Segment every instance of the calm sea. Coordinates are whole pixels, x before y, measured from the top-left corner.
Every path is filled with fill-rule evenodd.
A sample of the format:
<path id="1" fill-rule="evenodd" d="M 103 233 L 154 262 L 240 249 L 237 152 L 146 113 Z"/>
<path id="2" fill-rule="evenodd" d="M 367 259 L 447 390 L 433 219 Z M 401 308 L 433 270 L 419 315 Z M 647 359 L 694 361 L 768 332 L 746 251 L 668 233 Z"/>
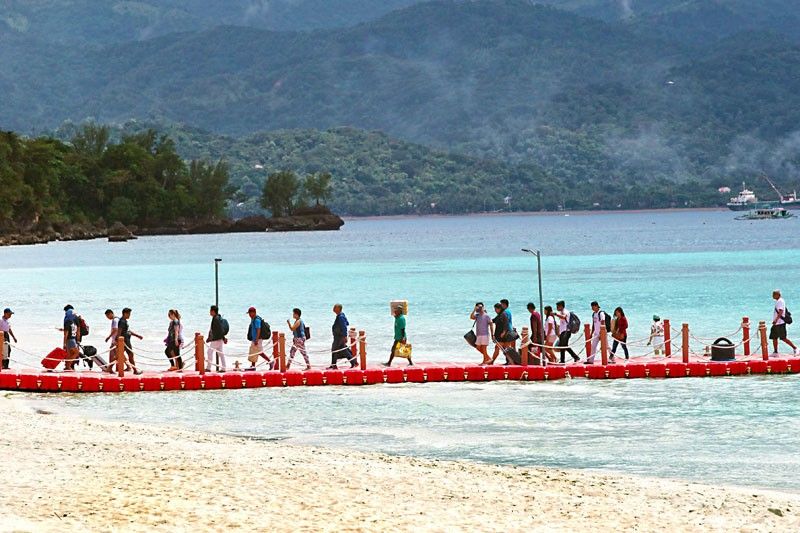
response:
<path id="1" fill-rule="evenodd" d="M 621 305 L 629 318 L 631 338 L 646 336 L 653 313 L 690 325 L 697 337 L 714 338 L 737 331 L 743 315 L 754 321 L 771 319 L 771 289 L 781 287 L 791 309 L 800 299 L 800 224 L 797 220 L 738 222 L 730 212 L 686 212 L 349 220 L 341 232 L 159 237 L 114 244 L 98 241 L 2 248 L 2 303 L 14 309 L 13 327 L 20 341 L 16 364 L 32 364 L 58 343 L 63 306 L 69 302 L 89 321 L 91 342 L 100 347 L 109 327 L 102 311 L 132 307 L 131 328 L 144 335 L 142 360 L 160 367 L 169 307 L 181 310 L 186 332 L 208 330 L 207 308 L 214 301 L 214 257 L 220 257 L 220 305 L 232 328 L 228 352 L 245 352 L 246 307 L 254 304 L 275 329 L 284 327 L 293 307 L 300 307 L 312 333 L 313 364 L 326 364 L 332 303 L 342 302 L 351 324 L 367 331 L 370 361 L 385 360 L 391 342 L 392 324 L 388 302 L 393 299 L 409 299 L 408 331 L 417 360 L 479 360 L 461 338 L 471 325 L 468 316 L 474 302 L 510 299 L 517 327 L 525 323 L 524 304 L 538 300 L 535 258 L 521 253 L 521 248 L 542 249 L 545 304 L 561 299 L 586 320 L 589 302 L 596 299 L 608 310 Z M 52 396 L 44 401 L 95 416 L 183 425 L 211 431 L 287 439 L 292 442 L 392 453 L 515 464 L 607 469 L 725 483 L 799 489 L 797 451 L 800 447 L 800 378 L 792 376 L 693 380 L 476 384 L 233 391 L 99 396 Z"/>

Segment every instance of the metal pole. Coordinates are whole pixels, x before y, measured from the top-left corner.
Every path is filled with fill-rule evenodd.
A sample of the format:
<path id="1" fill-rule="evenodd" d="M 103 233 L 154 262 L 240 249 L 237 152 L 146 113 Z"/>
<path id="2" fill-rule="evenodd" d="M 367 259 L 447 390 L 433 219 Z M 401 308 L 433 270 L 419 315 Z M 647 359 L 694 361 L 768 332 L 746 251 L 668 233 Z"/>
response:
<path id="1" fill-rule="evenodd" d="M 215 305 L 219 308 L 219 263 L 223 260 L 219 258 L 214 258 L 215 266 Z"/>
<path id="2" fill-rule="evenodd" d="M 538 274 L 538 278 L 539 300 L 540 304 L 539 309 L 539 314 L 543 313 L 543 298 L 542 281 L 541 258 L 541 251 L 537 249 L 536 257 L 537 255 Z"/>

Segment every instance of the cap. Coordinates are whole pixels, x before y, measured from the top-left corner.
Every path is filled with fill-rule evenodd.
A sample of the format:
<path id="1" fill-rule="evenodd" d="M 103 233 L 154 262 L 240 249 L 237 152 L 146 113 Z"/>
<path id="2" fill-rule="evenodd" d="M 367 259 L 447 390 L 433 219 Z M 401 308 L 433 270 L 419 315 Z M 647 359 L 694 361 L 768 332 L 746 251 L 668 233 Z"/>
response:
<path id="1" fill-rule="evenodd" d="M 657 315 L 653 315 L 653 320 L 655 321 L 659 321 L 661 320 L 659 316 Z"/>
<path id="2" fill-rule="evenodd" d="M 5 308 L 4 310 L 4 314 L 14 314 L 12 310 L 9 308 Z"/>
<path id="3" fill-rule="evenodd" d="M 254 312 L 256 312 L 256 308 L 251 306 L 248 310 L 247 312 L 248 314 Z"/>

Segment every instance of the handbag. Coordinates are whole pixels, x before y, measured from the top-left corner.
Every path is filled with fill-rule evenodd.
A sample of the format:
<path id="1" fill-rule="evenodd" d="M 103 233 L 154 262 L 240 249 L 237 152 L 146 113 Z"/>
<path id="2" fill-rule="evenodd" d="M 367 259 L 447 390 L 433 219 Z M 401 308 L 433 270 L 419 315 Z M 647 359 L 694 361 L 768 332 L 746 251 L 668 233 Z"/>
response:
<path id="1" fill-rule="evenodd" d="M 469 345 L 473 347 L 476 347 L 477 343 L 477 336 L 473 330 L 469 330 L 464 336 L 464 338 Z"/>
<path id="2" fill-rule="evenodd" d="M 516 329 L 512 329 L 512 330 L 507 331 L 505 337 L 505 342 L 514 342 L 520 338 L 518 333 Z"/>
<path id="3" fill-rule="evenodd" d="M 403 358 L 410 359 L 412 352 L 412 344 L 401 344 L 397 346 L 395 356 Z"/>

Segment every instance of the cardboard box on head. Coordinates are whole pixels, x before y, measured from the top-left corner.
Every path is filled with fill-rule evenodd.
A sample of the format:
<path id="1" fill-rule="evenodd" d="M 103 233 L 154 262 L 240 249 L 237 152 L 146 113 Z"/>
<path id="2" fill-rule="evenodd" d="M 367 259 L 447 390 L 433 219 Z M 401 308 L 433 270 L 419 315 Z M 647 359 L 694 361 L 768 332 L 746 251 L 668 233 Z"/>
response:
<path id="1" fill-rule="evenodd" d="M 395 309 L 399 307 L 402 308 L 402 314 L 408 316 L 408 300 L 392 300 L 390 303 L 390 313 L 394 316 Z"/>

